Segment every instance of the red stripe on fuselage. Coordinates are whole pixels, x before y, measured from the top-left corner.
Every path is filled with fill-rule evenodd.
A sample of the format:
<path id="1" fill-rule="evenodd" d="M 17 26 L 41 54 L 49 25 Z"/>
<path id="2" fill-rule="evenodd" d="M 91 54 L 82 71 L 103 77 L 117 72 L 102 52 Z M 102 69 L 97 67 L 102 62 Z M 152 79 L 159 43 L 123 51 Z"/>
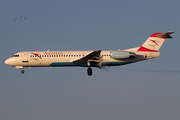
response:
<path id="1" fill-rule="evenodd" d="M 41 60 L 42 58 L 36 53 L 30 53 L 40 58 Z"/>
<path id="2" fill-rule="evenodd" d="M 142 46 L 136 51 L 141 51 L 154 52 L 158 52 L 158 50 L 153 50 L 146 48 Z"/>

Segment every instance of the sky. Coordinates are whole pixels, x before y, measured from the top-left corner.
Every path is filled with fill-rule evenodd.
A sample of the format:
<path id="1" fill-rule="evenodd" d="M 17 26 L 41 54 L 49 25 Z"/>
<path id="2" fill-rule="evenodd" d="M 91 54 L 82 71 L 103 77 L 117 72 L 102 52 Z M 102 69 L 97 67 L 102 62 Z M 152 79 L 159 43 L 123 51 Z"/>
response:
<path id="1" fill-rule="evenodd" d="M 180 56 L 180 1 L 178 0 L 121 0 L 41 0 L 1 0 L 0 3 L 0 30 L 0 119 L 5 120 L 103 120 L 180 120 Z M 151 34 L 158 32 L 176 31 L 173 34 L 173 39 L 167 39 L 160 49 L 161 55 L 157 58 L 122 66 L 114 67 L 103 69 L 93 68 L 93 75 L 89 77 L 86 72 L 86 67 L 62 67 L 48 68 L 50 67 L 25 68 L 25 74 L 21 74 L 19 69 L 5 65 L 4 61 L 18 52 L 23 51 L 44 51 L 48 50 L 53 51 L 86 50 L 121 50 L 141 46 Z"/>

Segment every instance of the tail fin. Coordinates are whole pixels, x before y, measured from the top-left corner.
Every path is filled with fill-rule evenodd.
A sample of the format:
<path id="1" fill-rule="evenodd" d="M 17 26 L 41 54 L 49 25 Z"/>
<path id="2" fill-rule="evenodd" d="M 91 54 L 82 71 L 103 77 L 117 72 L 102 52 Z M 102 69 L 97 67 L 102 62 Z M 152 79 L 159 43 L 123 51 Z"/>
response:
<path id="1" fill-rule="evenodd" d="M 171 35 L 171 34 L 175 32 L 168 32 L 166 33 L 155 33 L 150 36 L 145 42 L 137 51 L 143 51 L 154 52 L 158 52 L 158 51 L 162 45 L 166 38 L 172 38 Z"/>

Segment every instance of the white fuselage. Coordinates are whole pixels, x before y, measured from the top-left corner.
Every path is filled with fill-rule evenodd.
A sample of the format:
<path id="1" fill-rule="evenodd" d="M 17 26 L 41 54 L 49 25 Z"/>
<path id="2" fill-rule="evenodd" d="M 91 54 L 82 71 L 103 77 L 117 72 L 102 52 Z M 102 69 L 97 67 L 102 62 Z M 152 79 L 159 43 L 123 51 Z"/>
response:
<path id="1" fill-rule="evenodd" d="M 171 34 L 175 32 L 170 31 L 172 32 L 160 33 L 155 33 L 150 36 L 144 43 L 141 47 L 132 48 L 124 50 L 115 50 L 107 51 L 109 50 L 102 51 L 104 50 L 86 51 L 29 51 L 19 52 L 17 53 L 12 57 L 6 60 L 5 63 L 6 64 L 10 66 L 15 66 L 16 68 L 20 68 L 22 69 L 21 73 L 24 73 L 23 67 L 48 67 L 69 66 L 77 66 L 88 67 L 87 72 L 90 77 L 92 75 L 92 71 L 91 67 L 96 67 L 100 68 L 104 66 L 116 66 L 123 65 L 131 63 L 149 59 L 158 57 L 161 55 L 160 54 L 159 50 L 166 38 L 172 38 Z"/>
<path id="2" fill-rule="evenodd" d="M 41 67 L 66 66 L 81 66 L 85 67 L 88 65 L 86 64 L 81 64 L 72 62 L 79 59 L 80 59 L 86 56 L 92 52 L 94 51 L 25 51 L 23 52 L 19 52 L 17 53 L 12 57 L 6 60 L 5 63 L 6 64 L 10 66 L 15 66 L 16 68 L 31 67 Z M 159 56 L 161 54 L 158 52 L 147 52 L 135 51 L 127 50 L 130 52 L 134 52 L 136 55 L 136 57 L 127 59 L 118 60 L 111 58 L 110 53 L 112 52 L 110 51 L 101 51 L 101 54 L 100 54 L 102 61 L 102 66 L 115 66 L 127 64 L 144 60 L 154 58 Z M 91 64 L 91 67 L 97 67 L 97 65 L 93 64 Z M 125 49 L 124 51 L 126 51 Z"/>

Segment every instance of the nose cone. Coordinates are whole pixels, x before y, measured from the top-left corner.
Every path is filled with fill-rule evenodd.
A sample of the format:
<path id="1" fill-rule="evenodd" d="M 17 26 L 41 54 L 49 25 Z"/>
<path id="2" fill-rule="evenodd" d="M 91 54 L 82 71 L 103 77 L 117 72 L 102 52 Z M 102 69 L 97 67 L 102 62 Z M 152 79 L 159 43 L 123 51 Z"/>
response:
<path id="1" fill-rule="evenodd" d="M 5 59 L 5 64 L 8 65 L 10 65 L 10 60 L 8 58 L 6 61 Z"/>
<path id="2" fill-rule="evenodd" d="M 14 66 L 14 65 L 16 61 L 14 58 L 10 58 L 6 60 L 5 59 L 5 64 L 10 66 Z"/>

